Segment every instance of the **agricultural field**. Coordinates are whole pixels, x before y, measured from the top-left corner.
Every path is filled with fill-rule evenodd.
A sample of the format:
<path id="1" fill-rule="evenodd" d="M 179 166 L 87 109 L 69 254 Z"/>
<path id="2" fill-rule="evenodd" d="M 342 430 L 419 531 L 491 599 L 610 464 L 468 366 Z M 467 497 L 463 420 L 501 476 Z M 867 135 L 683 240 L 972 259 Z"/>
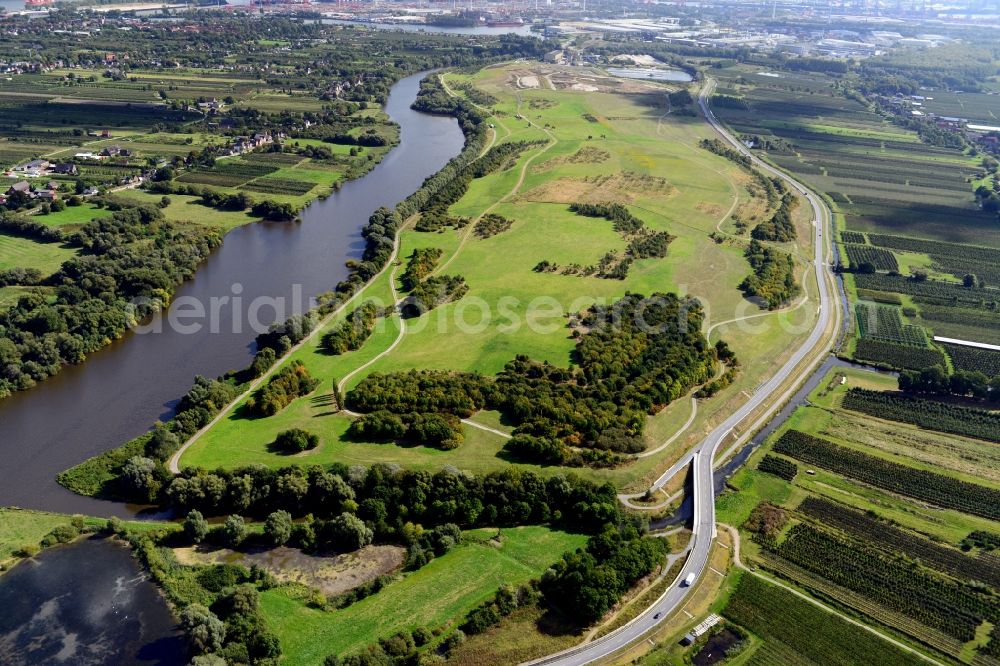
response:
<path id="1" fill-rule="evenodd" d="M 793 72 L 763 77 L 757 67 L 742 65 L 721 69 L 717 94 L 741 98 L 749 109 L 734 103 L 717 104 L 716 113 L 738 132 L 773 143 L 780 140 L 779 148 L 765 151 L 767 159 L 826 192 L 840 227 L 840 258 L 849 295 L 855 303 L 856 335 L 849 340 L 843 352 L 865 363 L 904 369 L 920 369 L 936 365 L 952 370 L 941 346 L 928 342 L 933 335 L 997 344 L 1000 327 L 995 305 L 1000 298 L 999 245 L 993 215 L 978 210 L 970 180 L 980 169 L 979 161 L 956 150 L 923 144 L 914 132 L 896 127 L 842 92 L 835 76 Z M 893 322 L 899 309 L 871 305 L 864 301 L 901 305 L 906 319 Z M 995 105 L 997 97 L 982 95 L 982 101 L 969 96 L 970 105 L 988 101 Z"/>
<path id="2" fill-rule="evenodd" d="M 402 231 L 399 257 L 410 257 L 417 248 L 438 248 L 443 252 L 433 275 L 462 276 L 470 289 L 465 297 L 407 322 L 401 334 L 397 317 L 379 319 L 370 338 L 357 350 L 331 356 L 321 345 L 322 338 L 342 320 L 334 319 L 290 359 L 301 361 L 324 387 L 340 381 L 346 393 L 371 373 L 413 369 L 449 369 L 495 374 L 519 353 L 563 368 L 572 364 L 575 342 L 566 326 L 566 315 L 625 294 L 676 290 L 696 296 L 709 308 L 704 332 L 728 341 L 743 364 L 734 387 L 700 403 L 693 427 L 680 432 L 692 409 L 687 396 L 646 421 L 646 446 L 655 447 L 678 434 L 666 451 L 608 470 L 581 469 L 579 473 L 626 486 L 652 474 L 693 442 L 703 427 L 726 413 L 727 406 L 740 400 L 738 391 L 760 383 L 810 326 L 816 311 L 801 298 L 772 316 L 744 299 L 737 287 L 749 271 L 740 238 L 718 243 L 709 237 L 737 206 L 755 201 L 749 176 L 734 164 L 697 146 L 711 131 L 699 119 L 662 117 L 646 95 L 545 88 L 515 91 L 517 77 L 528 73 L 515 66 L 487 69 L 472 77 L 448 74 L 448 84 L 469 81 L 498 100 L 493 118 L 498 142 L 537 141 L 501 170 L 472 180 L 466 193 L 447 209 L 449 215 L 475 219 L 490 212 L 512 223 L 484 239 L 473 224 L 437 232 Z M 179 464 L 212 467 L 252 461 L 274 466 L 285 464 L 285 457 L 268 447 L 279 432 L 296 426 L 317 434 L 321 445 L 304 455 L 312 462 L 394 462 L 430 470 L 448 464 L 479 473 L 513 464 L 503 451 L 505 437 L 489 430 L 465 425 L 463 442 L 453 450 L 363 442 L 346 435 L 353 418 L 333 411 L 322 394 L 297 400 L 274 417 L 249 419 L 238 404 L 185 452 Z M 608 220 L 577 215 L 569 204 L 620 201 L 648 230 L 674 235 L 665 257 L 633 260 L 623 280 L 537 269 L 542 261 L 562 267 L 596 265 L 607 252 L 624 252 L 627 243 Z M 392 300 L 388 270 L 369 287 L 350 309 L 368 298 L 384 305 Z M 800 205 L 793 216 L 801 240 L 783 245 L 805 259 L 808 254 L 807 214 Z M 553 305 L 538 326 L 527 326 L 528 305 L 540 296 Z M 502 432 L 511 429 L 495 412 L 474 415 L 475 422 Z M 758 315 L 753 335 L 738 335 L 738 324 L 745 315 Z M 796 264 L 796 277 L 806 276 L 806 299 L 817 291 L 804 262 Z M 552 474 L 559 468 L 516 463 Z M 397 291 L 405 260 L 394 270 Z M 523 325 L 510 326 L 509 315 Z"/>
<path id="3" fill-rule="evenodd" d="M 738 491 L 725 494 L 719 500 L 720 520 L 743 526 L 744 559 L 821 597 L 826 603 L 849 614 L 864 617 L 910 645 L 949 661 L 991 665 L 986 649 L 989 628 L 1000 616 L 994 590 L 1000 583 L 1000 568 L 988 552 L 966 546 L 966 536 L 977 531 L 997 533 L 1000 516 L 992 507 L 1000 506 L 1000 461 L 991 440 L 1000 429 L 991 424 L 970 433 L 978 421 L 998 418 L 997 411 L 949 420 L 957 406 L 940 403 L 899 403 L 893 377 L 856 369 L 834 368 L 798 409 L 729 482 Z M 799 472 L 790 480 L 763 471 L 777 468 L 774 459 L 796 464 Z M 780 656 L 758 651 L 753 654 L 780 661 L 747 663 L 782 663 Z M 948 434 L 958 428 L 964 435 Z"/>
<path id="4" fill-rule="evenodd" d="M 399 631 L 424 627 L 430 630 L 446 627 L 495 593 L 500 584 L 519 585 L 539 576 L 564 552 L 573 550 L 585 543 L 586 537 L 537 527 L 502 529 L 500 541 L 492 540 L 497 530 L 476 530 L 464 534 L 462 544 L 416 571 L 408 573 L 376 594 L 340 610 L 324 611 L 311 608 L 296 593 L 296 588 L 278 588 L 261 594 L 262 610 L 281 641 L 284 655 L 283 663 L 302 666 L 320 663 L 327 655 L 353 653 L 378 640 Z"/>
<path id="5" fill-rule="evenodd" d="M 841 214 L 844 229 L 863 232 L 897 233 L 952 242 L 1000 245 L 1000 240 L 986 238 L 993 217 L 978 210 L 967 178 L 976 172 L 979 162 L 956 151 L 922 144 L 914 133 L 894 126 L 835 88 L 836 78 L 818 74 L 783 72 L 776 77 L 761 76 L 758 68 L 741 65 L 712 71 L 719 83 L 718 93 L 744 97 L 750 110 L 718 107 L 715 113 L 738 132 L 750 135 L 773 136 L 786 140 L 793 148 L 786 152 L 769 151 L 768 158 L 827 193 Z"/>

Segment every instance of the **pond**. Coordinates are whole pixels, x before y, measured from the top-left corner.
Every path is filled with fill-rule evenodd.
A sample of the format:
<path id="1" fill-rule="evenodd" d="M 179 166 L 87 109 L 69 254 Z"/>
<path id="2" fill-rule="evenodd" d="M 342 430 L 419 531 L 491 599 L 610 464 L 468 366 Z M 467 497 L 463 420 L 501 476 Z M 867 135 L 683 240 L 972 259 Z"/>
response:
<path id="1" fill-rule="evenodd" d="M 126 547 L 103 537 L 90 537 L 66 546 L 45 550 L 33 559 L 21 562 L 0 578 L 0 662 L 6 666 L 32 666 L 54 664 L 78 666 L 131 665 L 179 666 L 188 662 L 186 644 L 166 603 L 158 589 L 147 577 Z"/>

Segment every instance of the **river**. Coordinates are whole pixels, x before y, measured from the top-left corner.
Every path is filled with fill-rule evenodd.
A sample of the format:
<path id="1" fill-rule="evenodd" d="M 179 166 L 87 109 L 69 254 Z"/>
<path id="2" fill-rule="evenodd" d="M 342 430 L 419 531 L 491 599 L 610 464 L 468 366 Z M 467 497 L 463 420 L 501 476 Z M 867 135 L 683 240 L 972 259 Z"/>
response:
<path id="1" fill-rule="evenodd" d="M 85 666 L 116 665 L 180 666 L 187 663 L 185 641 L 157 587 L 149 581 L 126 547 L 98 537 L 90 537 L 72 544 L 46 550 L 34 558 L 20 563 L 0 579 L 0 663 L 10 666 L 34 666 L 42 664 Z"/>
<path id="2" fill-rule="evenodd" d="M 164 324 L 162 333 L 132 334 L 33 388 L 0 402 L 0 504 L 100 516 L 132 514 L 126 506 L 79 496 L 60 487 L 54 479 L 59 472 L 145 432 L 158 419 L 170 418 L 177 400 L 189 389 L 196 374 L 213 377 L 249 364 L 254 336 L 242 311 L 235 318 L 231 307 L 221 309 L 215 334 L 207 326 L 197 333 L 181 333 Z M 417 189 L 425 178 L 440 170 L 463 146 L 464 138 L 455 119 L 419 113 L 410 109 L 423 73 L 403 78 L 393 87 L 385 110 L 401 127 L 400 143 L 367 176 L 348 182 L 328 199 L 314 202 L 302 214 L 302 223 L 259 223 L 239 227 L 226 235 L 224 244 L 177 293 L 207 305 L 213 297 L 233 296 L 236 291 L 247 306 L 257 297 L 275 297 L 289 305 L 277 316 L 265 309 L 263 319 L 276 322 L 308 307 L 308 298 L 331 289 L 348 274 L 345 261 L 359 257 L 365 245 L 359 232 L 377 206 L 393 206 Z M 243 322 L 242 331 L 235 333 L 234 320 Z M 150 327 L 165 321 L 160 316 Z"/>

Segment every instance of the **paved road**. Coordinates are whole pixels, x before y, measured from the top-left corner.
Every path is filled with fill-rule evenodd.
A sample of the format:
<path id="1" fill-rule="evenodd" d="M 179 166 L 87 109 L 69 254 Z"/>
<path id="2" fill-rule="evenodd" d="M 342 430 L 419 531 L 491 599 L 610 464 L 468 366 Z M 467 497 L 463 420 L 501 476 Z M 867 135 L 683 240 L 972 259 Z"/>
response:
<path id="1" fill-rule="evenodd" d="M 713 476 L 713 460 L 720 446 L 734 439 L 733 429 L 776 393 L 784 382 L 793 375 L 800 363 L 820 346 L 836 307 L 826 274 L 824 231 L 830 226 L 828 212 L 818 196 L 794 179 L 756 158 L 717 121 L 707 103 L 716 83 L 709 77 L 699 97 L 698 102 L 706 119 L 725 141 L 751 158 L 757 168 L 777 176 L 804 195 L 813 209 L 815 223 L 814 254 L 813 264 L 819 289 L 820 309 L 816 324 L 807 340 L 778 371 L 771 379 L 757 389 L 746 403 L 654 483 L 654 488 L 660 488 L 678 471 L 691 462 L 694 467 L 694 514 L 691 553 L 679 575 L 678 582 L 692 573 L 699 578 L 708 564 L 712 544 L 716 535 Z M 534 664 L 557 664 L 561 666 L 581 666 L 605 657 L 635 642 L 678 609 L 690 588 L 675 582 L 657 601 L 629 623 L 599 639 L 529 663 Z"/>

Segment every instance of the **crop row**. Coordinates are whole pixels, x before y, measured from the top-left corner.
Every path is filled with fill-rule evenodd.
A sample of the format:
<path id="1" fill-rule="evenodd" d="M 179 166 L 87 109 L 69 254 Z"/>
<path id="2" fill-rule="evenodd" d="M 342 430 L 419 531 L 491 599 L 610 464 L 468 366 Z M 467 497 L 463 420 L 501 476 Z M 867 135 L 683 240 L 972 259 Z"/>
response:
<path id="1" fill-rule="evenodd" d="M 291 179 L 275 178 L 270 178 L 266 177 L 257 179 L 240 187 L 240 189 L 270 194 L 300 196 L 306 194 L 314 188 L 317 184 L 310 182 Z"/>
<path id="2" fill-rule="evenodd" d="M 1000 376 L 1000 351 L 976 348 L 959 345 L 943 344 L 946 351 L 956 369 L 972 372 L 980 372 L 989 377 Z"/>
<path id="3" fill-rule="evenodd" d="M 846 393 L 842 404 L 844 408 L 882 418 L 909 423 L 933 430 L 972 437 L 1000 443 L 1000 413 L 899 394 L 858 388 L 852 388 Z M 1000 505 L 994 509 L 1000 517 Z"/>
<path id="4" fill-rule="evenodd" d="M 241 158 L 244 162 L 248 162 L 273 166 L 284 167 L 297 165 L 304 158 L 298 155 L 287 153 L 262 152 L 258 153 L 252 153 L 245 155 Z"/>
<path id="5" fill-rule="evenodd" d="M 843 243 L 847 243 L 861 245 L 865 245 L 867 241 L 864 233 L 853 231 L 845 231 L 841 231 L 841 239 Z"/>
<path id="6" fill-rule="evenodd" d="M 249 181 L 252 177 L 232 174 L 219 173 L 214 171 L 194 171 L 181 174 L 175 179 L 179 182 L 208 185 L 222 187 L 236 187 L 244 184 Z"/>
<path id="7" fill-rule="evenodd" d="M 964 257 L 985 262 L 1000 263 L 1000 249 L 931 240 L 886 234 L 869 233 L 868 238 L 873 245 L 899 250 L 926 254 L 931 255 Z"/>
<path id="8" fill-rule="evenodd" d="M 966 555 L 959 550 L 935 543 L 923 537 L 891 525 L 884 521 L 836 502 L 808 495 L 798 507 L 798 511 L 819 521 L 825 525 L 837 528 L 860 541 L 895 555 L 903 555 L 927 566 L 951 574 L 959 578 L 980 581 L 1000 590 L 1000 565 Z"/>
<path id="9" fill-rule="evenodd" d="M 773 451 L 825 468 L 838 474 L 864 482 L 876 487 L 937 505 L 996 520 L 1000 518 L 1000 491 L 939 474 L 906 466 L 839 445 L 796 430 L 788 430 L 775 444 Z"/>
<path id="10" fill-rule="evenodd" d="M 873 274 L 858 274 L 854 275 L 856 287 L 865 289 L 944 299 L 970 307 L 985 309 L 997 309 L 997 304 L 1000 299 L 1000 291 L 965 288 L 959 284 L 933 280 L 915 280 L 903 276 L 875 273 Z"/>
<path id="11" fill-rule="evenodd" d="M 955 256 L 944 256 L 936 254 L 931 255 L 934 268 L 942 272 L 949 273 L 960 278 L 970 274 L 974 275 L 988 287 L 1000 287 L 1000 262 L 987 261 Z"/>
<path id="12" fill-rule="evenodd" d="M 985 310 L 955 307 L 933 303 L 920 303 L 920 314 L 923 319 L 989 329 L 1000 330 L 1000 312 Z"/>
<path id="13" fill-rule="evenodd" d="M 946 366 L 944 356 L 936 349 L 928 347 L 922 348 L 902 345 L 868 338 L 864 338 L 857 341 L 854 355 L 855 359 L 879 365 L 902 369 L 919 370 L 936 366 Z"/>
<path id="14" fill-rule="evenodd" d="M 899 308 L 885 305 L 871 305 L 859 302 L 855 307 L 861 337 L 917 347 L 927 347 L 927 338 L 922 328 L 916 326 L 903 323 Z"/>
<path id="15" fill-rule="evenodd" d="M 723 612 L 726 617 L 764 639 L 766 649 L 772 642 L 782 646 L 777 652 L 791 664 L 829 664 L 839 666 L 859 666 L 877 663 L 881 666 L 912 666 L 912 658 L 891 644 L 796 596 L 791 592 L 770 584 L 752 575 L 744 575 Z M 770 661 L 755 662 L 771 665 Z M 795 661 L 793 655 L 799 655 Z"/>
<path id="16" fill-rule="evenodd" d="M 899 268 L 898 263 L 893 253 L 885 249 L 866 245 L 845 244 L 844 246 L 851 269 L 856 270 L 867 264 L 871 266 L 874 270 L 898 272 Z"/>
<path id="17" fill-rule="evenodd" d="M 765 549 L 758 557 L 765 568 L 812 591 L 822 597 L 853 610 L 877 622 L 915 638 L 920 642 L 934 648 L 947 655 L 960 653 L 963 643 L 955 638 L 903 614 L 877 603 L 866 596 L 827 580 Z"/>
<path id="18" fill-rule="evenodd" d="M 857 289 L 857 295 L 859 299 L 872 301 L 880 303 L 898 306 L 902 304 L 902 299 L 899 294 L 875 291 L 864 289 Z"/>
<path id="19" fill-rule="evenodd" d="M 774 475 L 789 481 L 793 481 L 799 469 L 796 464 L 788 460 L 774 456 L 768 454 L 764 456 L 756 468 L 760 471 Z"/>
<path id="20" fill-rule="evenodd" d="M 876 550 L 841 538 L 805 523 L 794 525 L 777 550 L 781 557 L 836 584 L 854 591 L 879 604 L 908 616 L 963 641 L 972 640 L 981 621 L 1000 619 L 1000 607 L 995 600 L 966 586 L 919 568 L 911 563 L 888 557 Z"/>

